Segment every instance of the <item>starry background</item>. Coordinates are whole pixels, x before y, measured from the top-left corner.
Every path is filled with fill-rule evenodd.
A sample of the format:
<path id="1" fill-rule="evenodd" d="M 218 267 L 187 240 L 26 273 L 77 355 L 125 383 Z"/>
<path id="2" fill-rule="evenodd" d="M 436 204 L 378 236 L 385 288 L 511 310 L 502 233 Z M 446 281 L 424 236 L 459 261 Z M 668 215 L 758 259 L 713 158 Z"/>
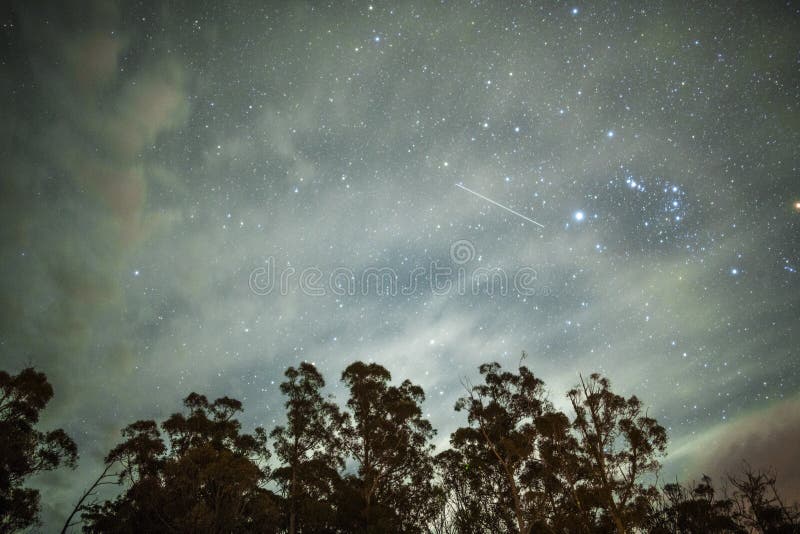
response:
<path id="1" fill-rule="evenodd" d="M 787 444 L 800 440 L 799 312 L 800 298 L 800 112 L 800 5 L 796 2 L 384 2 L 365 3 L 169 2 L 17 2 L 3 6 L 0 58 L 2 181 L 0 185 L 0 358 L 6 371 L 33 364 L 48 375 L 57 393 L 42 422 L 65 427 L 81 447 L 80 467 L 40 477 L 45 525 L 59 521 L 129 421 L 167 416 L 190 391 L 237 397 L 245 403 L 244 426 L 279 423 L 283 407 L 278 385 L 286 367 L 307 359 L 323 370 L 332 394 L 342 397 L 337 375 L 353 359 L 374 360 L 423 386 L 440 447 L 462 419 L 451 410 L 464 378 L 477 380 L 477 364 L 494 360 L 513 367 L 521 357 L 546 382 L 558 407 L 580 373 L 606 372 L 620 393 L 639 395 L 671 435 L 665 477 L 690 479 L 736 467 L 742 458 L 778 469 L 787 492 L 800 497 L 800 473 Z M 251 289 L 251 273 L 271 263 L 278 270 L 394 269 L 405 291 L 309 295 L 294 286 L 265 295 Z M 401 280 L 432 266 L 535 271 L 534 293 L 435 291 L 423 283 L 409 291 Z M 541 224 L 544 229 L 455 186 L 461 184 Z M 451 248 L 460 240 L 469 256 L 455 263 Z"/>

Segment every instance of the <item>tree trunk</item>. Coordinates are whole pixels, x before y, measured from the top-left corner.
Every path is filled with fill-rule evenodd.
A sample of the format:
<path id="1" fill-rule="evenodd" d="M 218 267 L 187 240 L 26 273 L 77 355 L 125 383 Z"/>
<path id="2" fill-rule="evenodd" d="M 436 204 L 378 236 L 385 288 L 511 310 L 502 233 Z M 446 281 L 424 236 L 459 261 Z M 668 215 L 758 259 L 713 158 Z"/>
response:
<path id="1" fill-rule="evenodd" d="M 289 534 L 296 534 L 296 517 L 297 513 L 296 508 L 296 486 L 297 482 L 296 467 L 296 463 L 292 467 L 292 477 L 290 483 L 290 487 L 289 496 L 290 500 L 289 505 Z"/>

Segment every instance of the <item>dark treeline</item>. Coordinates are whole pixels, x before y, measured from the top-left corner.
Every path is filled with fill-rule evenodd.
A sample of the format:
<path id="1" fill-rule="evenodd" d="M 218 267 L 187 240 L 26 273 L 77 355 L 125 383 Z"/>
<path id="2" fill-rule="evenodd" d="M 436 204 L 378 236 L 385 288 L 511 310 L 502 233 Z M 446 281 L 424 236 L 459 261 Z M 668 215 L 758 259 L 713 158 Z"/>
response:
<path id="1" fill-rule="evenodd" d="M 134 422 L 123 429 L 121 442 L 108 453 L 94 483 L 84 491 L 62 529 L 104 533 L 192 532 L 197 533 L 347 533 L 351 532 L 466 533 L 749 533 L 800 533 L 798 506 L 786 504 L 778 495 L 773 474 L 743 469 L 716 488 L 708 477 L 688 485 L 660 483 L 658 473 L 667 445 L 666 430 L 648 415 L 639 399 L 615 394 L 607 378 L 593 374 L 568 391 L 569 413 L 558 412 L 546 397 L 544 383 L 525 366 L 509 372 L 495 362 L 480 366 L 481 383 L 466 387 L 454 410 L 464 413 L 464 425 L 450 436 L 450 448 L 435 455 L 432 440 L 436 432 L 422 414 L 423 389 L 407 380 L 392 386 L 390 373 L 379 364 L 356 362 L 347 367 L 340 378 L 350 393 L 344 408 L 324 394 L 325 379 L 311 363 L 288 368 L 280 388 L 286 399 L 286 423 L 269 431 L 260 427 L 246 434 L 237 419 L 243 404 L 226 396 L 212 401 L 196 392 L 185 397 L 183 409 L 160 423 L 150 420 Z M 38 415 L 54 394 L 44 374 L 26 368 L 15 376 L 0 371 L 0 532 L 18 531 L 37 525 L 40 493 L 23 485 L 32 474 L 77 463 L 77 446 L 63 430 L 37 431 Z"/>

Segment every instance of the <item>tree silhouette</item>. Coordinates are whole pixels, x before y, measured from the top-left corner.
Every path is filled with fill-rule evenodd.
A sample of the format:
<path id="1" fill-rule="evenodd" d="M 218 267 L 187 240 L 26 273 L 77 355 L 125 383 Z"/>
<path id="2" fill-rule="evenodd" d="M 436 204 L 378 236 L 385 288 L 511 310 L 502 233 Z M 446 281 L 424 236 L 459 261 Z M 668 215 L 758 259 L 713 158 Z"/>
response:
<path id="1" fill-rule="evenodd" d="M 64 523 L 62 533 L 80 524 L 85 532 L 301 533 L 328 534 L 391 532 L 441 534 L 528 533 L 591 534 L 647 532 L 654 534 L 800 534 L 800 508 L 786 504 L 778 493 L 774 473 L 752 470 L 746 463 L 741 473 L 727 476 L 730 491 L 717 492 L 708 476 L 688 487 L 677 483 L 656 487 L 656 477 L 666 446 L 666 432 L 645 410 L 636 396 L 626 398 L 613 392 L 609 380 L 595 373 L 566 394 L 573 413 L 558 412 L 546 397 L 544 383 L 523 365 L 511 372 L 492 362 L 478 367 L 483 383 L 469 387 L 454 409 L 466 413 L 466 425 L 450 434 L 450 447 L 432 458 L 434 429 L 422 415 L 423 390 L 407 380 L 393 387 L 389 371 L 375 363 L 354 362 L 343 371 L 342 380 L 349 392 L 345 412 L 323 394 L 324 378 L 311 363 L 288 368 L 280 390 L 286 397 L 286 422 L 269 433 L 279 465 L 271 472 L 268 434 L 261 427 L 244 434 L 236 417 L 242 410 L 241 402 L 224 396 L 212 402 L 195 392 L 183 399 L 184 411 L 170 416 L 160 425 L 151 420 L 137 421 L 122 429 L 123 440 L 108 453 L 102 473 L 82 494 Z M 75 466 L 76 446 L 62 430 L 43 433 L 34 429 L 40 413 L 54 393 L 44 375 L 27 368 L 15 376 L 0 371 L 0 532 L 18 531 L 36 524 L 39 492 L 22 487 L 27 476 L 63 465 Z M 99 487 L 115 485 L 119 494 L 98 502 Z"/>
<path id="2" fill-rule="evenodd" d="M 336 521 L 336 493 L 342 482 L 337 470 L 344 467 L 339 434 L 343 419 L 336 404 L 324 398 L 321 391 L 325 384 L 323 377 L 312 364 L 302 362 L 298 368 L 289 367 L 285 373 L 286 379 L 280 386 L 281 392 L 286 396 L 287 420 L 286 425 L 276 427 L 271 433 L 275 452 L 282 465 L 273 472 L 273 479 L 277 481 L 286 497 L 285 522 L 289 534 L 297 532 L 318 532 L 332 528 Z"/>
<path id="3" fill-rule="evenodd" d="M 450 440 L 453 450 L 439 456 L 440 463 L 450 474 L 444 479 L 459 505 L 457 523 L 462 527 L 481 525 L 481 530 L 490 531 L 500 525 L 506 530 L 515 530 L 523 534 L 529 534 L 536 524 L 545 525 L 548 518 L 548 504 L 542 476 L 542 464 L 537 459 L 539 432 L 535 422 L 553 409 L 544 398 L 543 382 L 537 378 L 525 367 L 521 366 L 517 374 L 501 370 L 499 363 L 480 365 L 480 373 L 486 382 L 468 389 L 469 396 L 458 399 L 455 410 L 466 410 L 469 426 L 460 428 L 453 433 Z"/>
<path id="4" fill-rule="evenodd" d="M 89 507 L 84 514 L 86 522 L 84 530 L 90 532 L 150 532 L 171 531 L 209 533 L 228 532 L 277 532 L 277 505 L 273 494 L 262 487 L 270 475 L 266 463 L 269 458 L 266 432 L 258 427 L 252 435 L 240 433 L 240 423 L 233 417 L 242 409 L 239 401 L 225 397 L 209 402 L 204 396 L 192 393 L 183 401 L 188 414 L 175 413 L 160 426 L 167 437 L 166 444 L 155 422 L 140 421 L 128 426 L 122 433 L 126 439 L 109 453 L 105 463 L 119 462 L 121 468 L 118 477 L 125 490 L 115 499 Z"/>
<path id="5" fill-rule="evenodd" d="M 358 467 L 357 477 L 351 476 L 346 479 L 351 492 L 358 496 L 360 507 L 357 523 L 349 525 L 349 529 L 365 532 L 423 532 L 426 518 L 432 515 L 435 491 L 432 485 L 433 465 L 431 440 L 435 432 L 429 422 L 423 418 L 420 405 L 424 400 L 423 390 L 406 379 L 400 386 L 389 386 L 390 374 L 384 367 L 374 363 L 355 362 L 347 367 L 342 375 L 342 380 L 349 389 L 350 397 L 347 402 L 350 412 L 344 420 L 343 433 L 344 450 L 354 459 Z"/>
<path id="6" fill-rule="evenodd" d="M 71 438 L 61 429 L 44 432 L 38 431 L 35 427 L 39 419 L 39 414 L 53 396 L 53 389 L 45 375 L 27 367 L 14 376 L 0 370 L 0 532 L 12 532 L 37 524 L 39 508 L 39 491 L 23 487 L 24 480 L 34 474 L 55 469 L 61 465 L 74 467 L 77 459 L 77 447 Z"/>
<path id="7" fill-rule="evenodd" d="M 734 516 L 739 524 L 749 531 L 763 532 L 765 534 L 794 534 L 800 532 L 800 512 L 797 505 L 787 507 L 776 488 L 776 476 L 770 472 L 756 472 L 745 462 L 743 471 L 741 475 L 730 475 L 728 479 L 733 488 Z"/>
<path id="8" fill-rule="evenodd" d="M 733 500 L 725 498 L 719 499 L 710 477 L 704 475 L 700 483 L 689 489 L 676 482 L 664 486 L 662 494 L 654 503 L 654 510 L 648 522 L 648 531 L 654 534 L 689 534 L 699 532 L 711 534 L 736 534 L 749 532 L 736 523 L 733 516 Z"/>
<path id="9" fill-rule="evenodd" d="M 550 412 L 544 414 L 537 420 L 536 425 L 540 434 L 539 445 L 539 458 L 543 468 L 542 473 L 544 487 L 551 505 L 552 512 L 550 528 L 554 532 L 573 532 L 588 533 L 604 530 L 598 525 L 596 511 L 598 507 L 596 496 L 589 483 L 589 472 L 580 457 L 578 439 L 573 431 L 569 418 L 563 412 Z"/>
<path id="10" fill-rule="evenodd" d="M 647 480 L 648 476 L 656 473 L 660 466 L 658 458 L 664 454 L 667 442 L 666 430 L 644 412 L 641 401 L 634 396 L 627 399 L 612 392 L 609 379 L 593 373 L 588 380 L 581 379 L 581 383 L 567 393 L 575 414 L 573 426 L 577 439 L 576 451 L 580 469 L 588 475 L 588 483 L 586 487 L 599 505 L 601 526 L 606 530 L 615 530 L 620 534 L 634 530 L 643 526 L 649 513 L 650 503 L 657 495 L 655 480 Z"/>

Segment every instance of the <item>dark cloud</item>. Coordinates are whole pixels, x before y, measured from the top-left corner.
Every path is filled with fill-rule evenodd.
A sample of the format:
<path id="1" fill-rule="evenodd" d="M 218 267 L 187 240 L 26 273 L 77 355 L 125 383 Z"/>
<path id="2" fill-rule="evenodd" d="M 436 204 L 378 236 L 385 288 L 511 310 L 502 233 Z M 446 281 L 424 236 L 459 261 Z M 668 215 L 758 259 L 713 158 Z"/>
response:
<path id="1" fill-rule="evenodd" d="M 685 470 L 695 473 L 705 473 L 722 482 L 730 475 L 739 476 L 748 466 L 756 471 L 773 472 L 777 477 L 777 487 L 787 502 L 800 501 L 800 469 L 797 464 L 794 444 L 800 442 L 800 398 L 795 396 L 788 399 L 780 400 L 769 406 L 747 414 L 728 424 L 715 427 L 697 439 L 688 441 L 684 450 L 675 451 L 680 455 L 685 455 L 692 459 Z"/>

